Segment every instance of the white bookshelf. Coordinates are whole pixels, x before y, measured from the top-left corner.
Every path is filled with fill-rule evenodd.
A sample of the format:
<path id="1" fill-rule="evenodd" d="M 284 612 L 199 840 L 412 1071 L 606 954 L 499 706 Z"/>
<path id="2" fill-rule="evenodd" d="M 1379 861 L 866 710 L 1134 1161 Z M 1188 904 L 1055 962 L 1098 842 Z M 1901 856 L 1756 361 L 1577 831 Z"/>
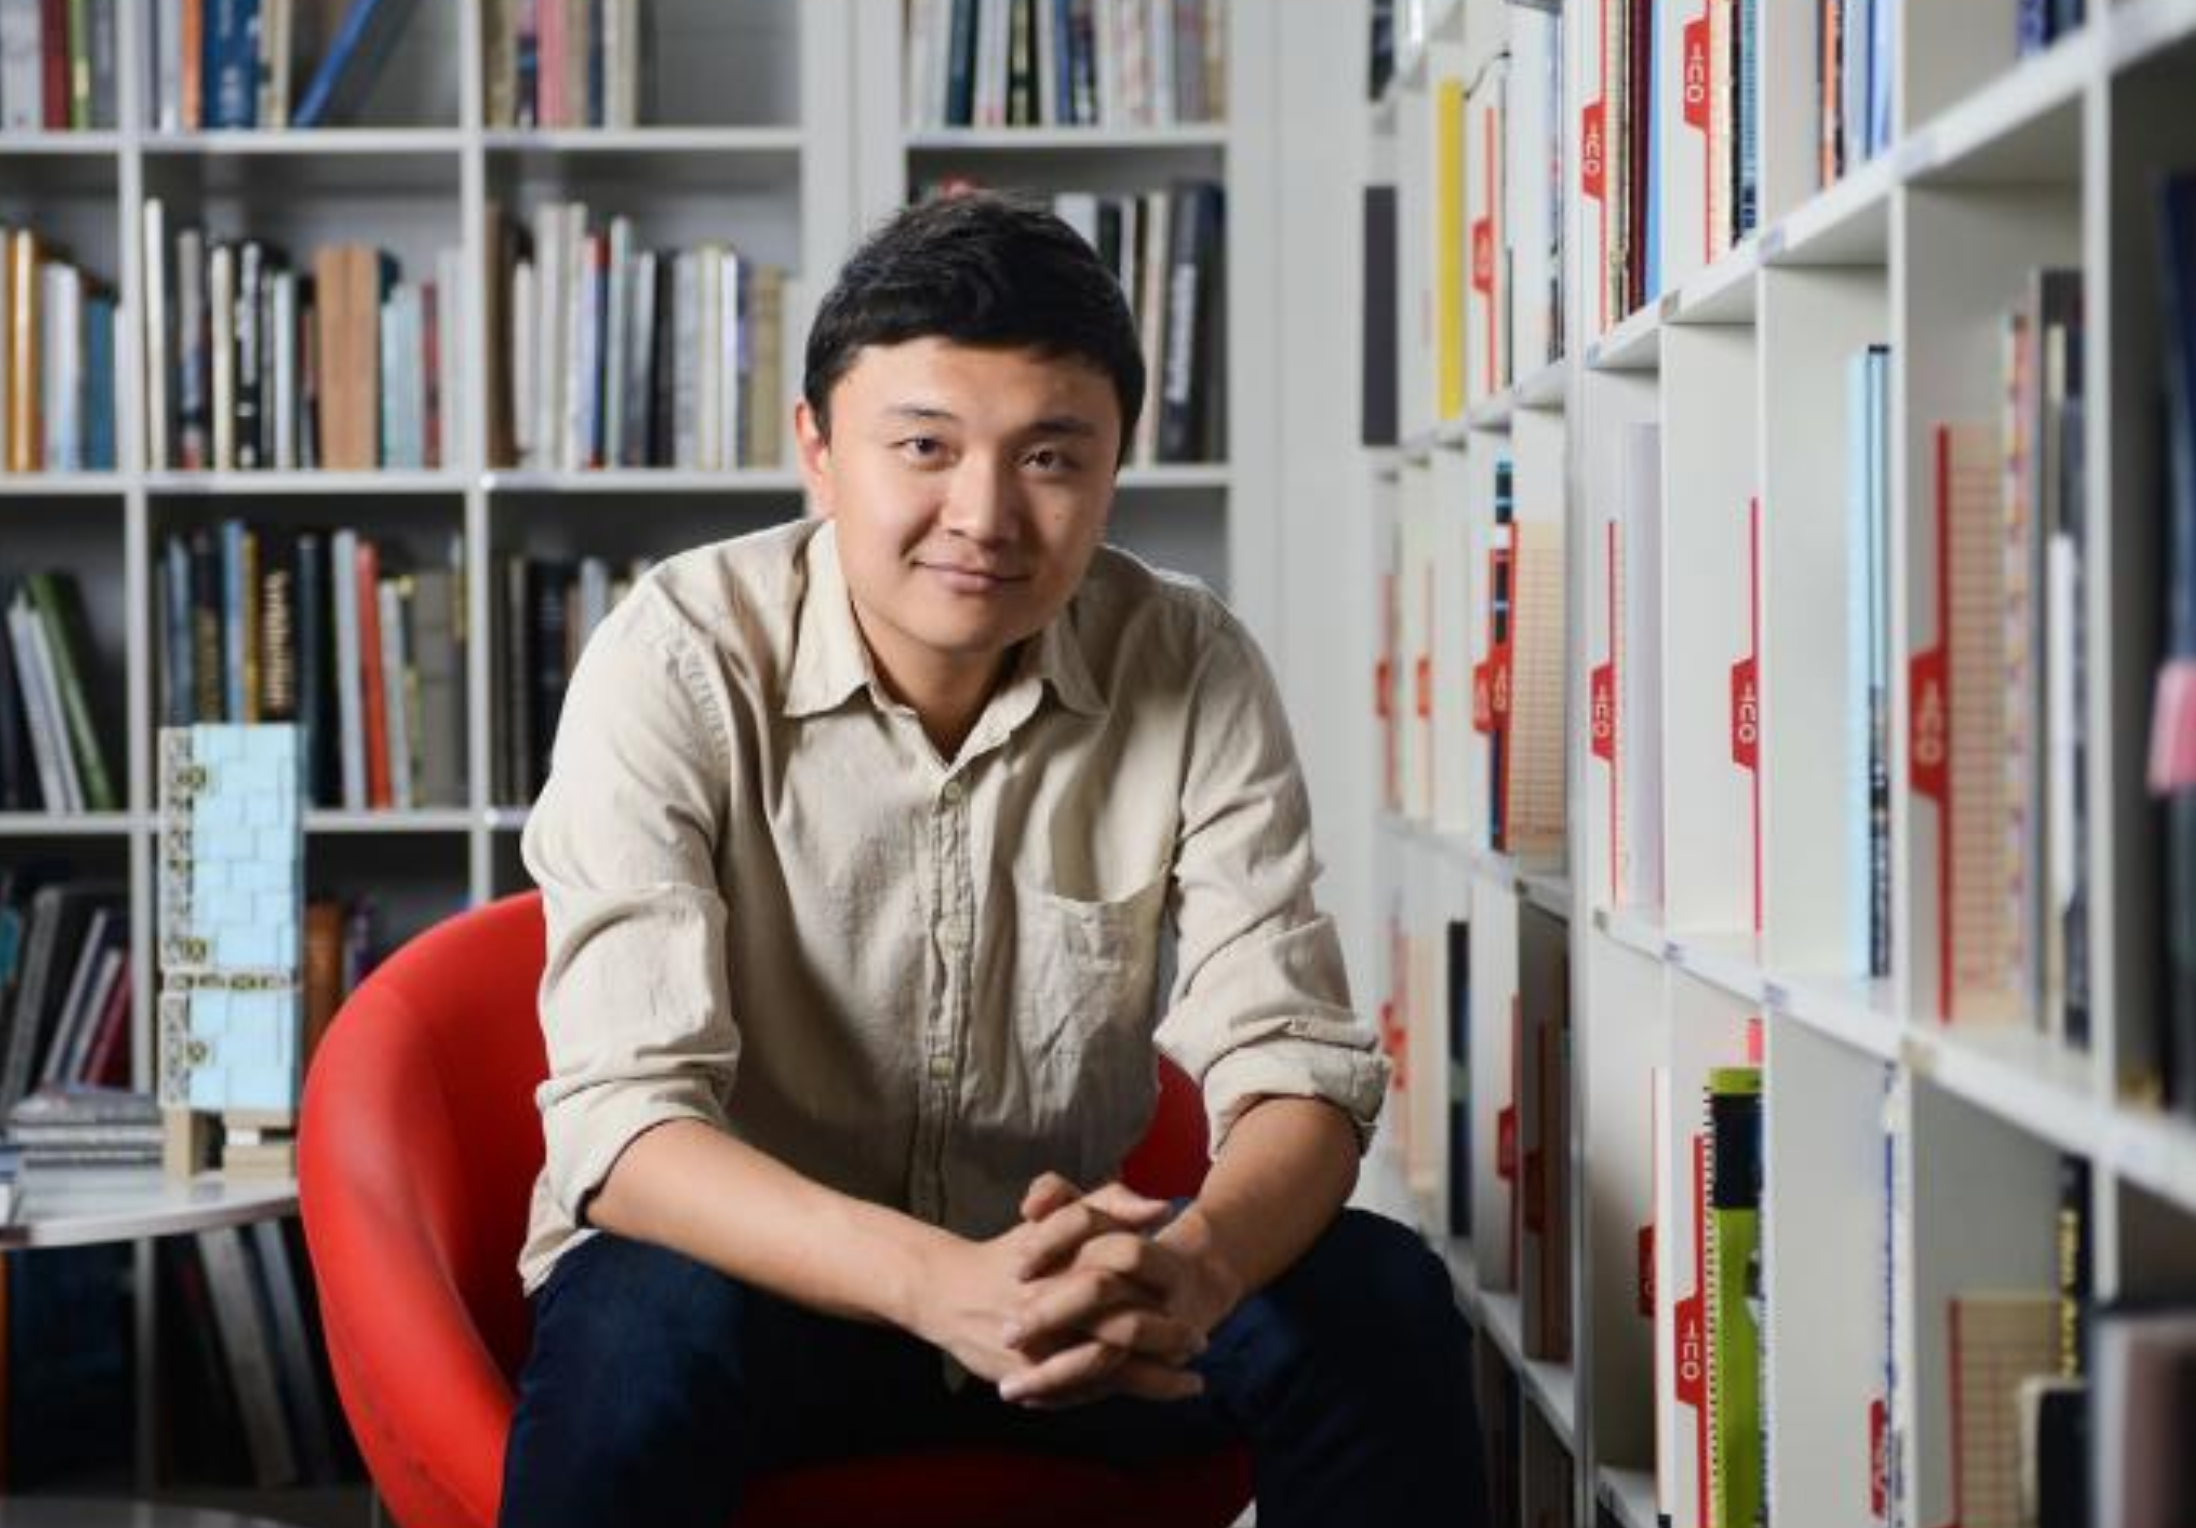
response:
<path id="1" fill-rule="evenodd" d="M 1954 7 L 1906 3 L 1895 51 L 1894 138 L 1888 150 L 1827 187 L 1816 185 L 1811 28 L 1763 20 L 1761 214 L 1756 231 L 1715 260 L 1664 258 L 1664 291 L 1601 321 L 1579 150 L 1592 6 L 1568 6 L 1573 25 L 1563 128 L 1568 354 L 1435 418 L 1429 343 L 1413 325 L 1430 279 L 1433 93 L 1456 59 L 1484 55 L 1527 13 L 1500 0 L 1430 2 L 1386 92 L 1365 106 L 1366 177 L 1399 183 L 1402 445 L 1362 455 L 1368 532 L 1386 549 L 1401 536 L 1461 536 L 1485 515 L 1475 462 L 1509 459 L 1527 495 L 1552 491 L 1568 532 L 1567 853 L 1553 868 L 1489 865 L 1483 838 L 1444 811 L 1438 791 L 1377 810 L 1372 917 L 1438 944 L 1443 925 L 1469 922 L 1472 1240 L 1447 1246 L 1463 1299 L 1571 1458 L 1574 1521 L 1656 1519 L 1655 1369 L 1650 1326 L 1637 1307 L 1638 1230 L 1654 1219 L 1648 1071 L 1743 1061 L 1747 1021 L 1760 1020 L 1768 1162 L 1768 1492 L 1780 1524 L 1852 1522 L 1866 1509 L 1867 1442 L 1854 1421 L 1883 1386 L 1865 1322 L 1882 1281 L 1887 1087 L 1896 1105 L 1898 1275 L 1889 1311 L 1903 1382 L 1891 1423 L 1903 1455 L 1909 1521 L 1945 1517 L 1949 1424 L 1944 1349 L 1951 1296 L 1984 1288 L 2051 1288 L 2059 1162 L 2085 1158 L 2097 1301 L 2179 1291 L 2196 1264 L 2196 1129 L 2129 1082 L 2150 1063 L 2160 955 L 2146 923 L 2163 891 L 2150 804 L 2142 784 L 2164 550 L 2155 397 L 2161 372 L 2153 175 L 2195 166 L 2196 7 L 2185 0 L 2091 3 L 2089 20 L 2036 56 L 2015 57 L 2014 0 Z M 1931 968 L 1915 951 L 1934 926 L 1929 852 L 1907 790 L 1907 654 L 1922 634 L 1931 430 L 1941 420 L 1992 416 L 2001 398 L 1998 325 L 2030 268 L 2063 263 L 2084 270 L 2092 1038 L 2077 1048 L 2029 1026 L 1944 1022 Z M 1891 345 L 1893 974 L 1875 981 L 1846 970 L 1847 916 L 1828 883 L 1848 840 L 1837 769 L 1845 636 L 1845 359 L 1870 342 Z M 1516 1340 L 1516 1310 L 1487 1272 L 1507 1258 L 1489 1089 L 1506 1094 L 1521 906 L 1563 913 L 1571 940 L 1572 1361 L 1528 1364 Z M 1634 906 L 1619 894 L 1608 848 L 1612 797 L 1589 743 L 1591 673 L 1610 654 L 1600 538 L 1625 486 L 1621 442 L 1627 425 L 1658 425 L 1661 487 L 1663 898 Z M 1450 1164 L 1433 1105 L 1404 1103 L 1417 1130 L 1391 1142 L 1428 1235 L 1445 1238 Z M 1754 643 L 1761 684 L 1758 830 L 1742 774 L 1732 771 L 1726 669 Z M 1445 1076 L 1448 992 L 1427 991 L 1424 955 L 1412 951 L 1413 1086 Z M 1743 565 L 1744 515 L 1707 513 L 1761 498 L 1759 611 L 1708 568 Z M 1448 756 L 1464 782 L 1466 820 L 1486 809 L 1476 748 Z M 1533 431 L 1555 449 L 1552 489 L 1528 489 Z M 1753 840 L 1759 834 L 1761 921 L 1754 927 Z"/>

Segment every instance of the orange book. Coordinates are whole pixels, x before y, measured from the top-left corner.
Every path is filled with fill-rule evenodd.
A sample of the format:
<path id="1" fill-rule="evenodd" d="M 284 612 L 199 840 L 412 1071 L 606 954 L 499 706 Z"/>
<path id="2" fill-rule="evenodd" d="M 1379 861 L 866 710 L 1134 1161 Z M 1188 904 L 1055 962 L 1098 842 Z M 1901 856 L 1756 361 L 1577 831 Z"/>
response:
<path id="1" fill-rule="evenodd" d="M 388 738 L 388 726 L 379 606 L 378 551 L 371 541 L 361 538 L 356 549 L 355 574 L 358 590 L 358 621 L 361 673 L 346 677 L 346 681 L 362 684 L 367 797 L 369 808 L 386 809 L 393 805 Z"/>
<path id="2" fill-rule="evenodd" d="M 181 0 L 180 44 L 181 58 L 181 80 L 180 127 L 184 132 L 197 131 L 203 123 L 203 0 Z"/>
<path id="3" fill-rule="evenodd" d="M 42 457 L 42 420 L 40 410 L 40 308 L 38 299 L 40 252 L 34 233 L 18 231 L 6 237 L 4 278 L 8 285 L 6 349 L 5 362 L 10 374 L 8 417 L 5 422 L 6 470 L 20 474 L 39 471 Z"/>

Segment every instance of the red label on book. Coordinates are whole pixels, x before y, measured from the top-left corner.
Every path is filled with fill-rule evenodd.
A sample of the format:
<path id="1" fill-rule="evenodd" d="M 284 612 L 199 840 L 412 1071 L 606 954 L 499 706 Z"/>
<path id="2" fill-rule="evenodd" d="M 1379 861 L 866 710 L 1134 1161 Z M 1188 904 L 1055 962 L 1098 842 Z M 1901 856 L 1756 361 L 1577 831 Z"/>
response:
<path id="1" fill-rule="evenodd" d="M 1517 1175 L 1517 1146 L 1516 1113 L 1514 1106 L 1506 1106 L 1499 1110 L 1497 1116 L 1496 1168 L 1498 1178 L 1505 1181 L 1514 1181 Z"/>
<path id="2" fill-rule="evenodd" d="M 1732 665 L 1730 676 L 1731 706 L 1731 746 L 1733 764 L 1750 771 L 1757 768 L 1760 720 L 1756 661 L 1750 657 Z"/>
<path id="3" fill-rule="evenodd" d="M 1392 717 L 1393 703 L 1392 691 L 1393 681 L 1393 666 L 1390 659 L 1383 657 L 1376 662 L 1374 679 L 1375 689 L 1375 716 L 1382 721 Z"/>
<path id="4" fill-rule="evenodd" d="M 1702 16 L 1684 24 L 1682 31 L 1682 111 L 1685 124 L 1706 133 L 1709 127 L 1711 80 L 1709 55 L 1708 22 L 1704 8 Z"/>
<path id="5" fill-rule="evenodd" d="M 1512 698 L 1511 673 L 1511 651 L 1506 643 L 1491 655 L 1489 661 L 1489 709 L 1493 725 L 1499 727 L 1507 724 L 1510 715 Z"/>
<path id="6" fill-rule="evenodd" d="M 1593 667 L 1590 678 L 1590 743 L 1592 756 L 1612 763 L 1615 757 L 1617 724 L 1614 663 L 1604 663 Z"/>
<path id="7" fill-rule="evenodd" d="M 1870 1401 L 1868 1423 L 1869 1451 L 1869 1494 L 1871 1515 L 1880 1522 L 1888 1516 L 1888 1410 L 1884 1398 L 1878 1397 Z"/>
<path id="8" fill-rule="evenodd" d="M 1705 1408 L 1709 1352 L 1700 1296 L 1695 1294 L 1677 1302 L 1675 1321 L 1675 1372 L 1677 1399 L 1680 1404 L 1696 1408 Z"/>
<path id="9" fill-rule="evenodd" d="M 1945 651 L 1940 645 L 1913 656 L 1910 663 L 1910 694 L 1911 698 L 1910 747 L 1912 788 L 1919 794 L 1941 803 L 1946 799 L 1948 776 L 1950 701 Z"/>
<path id="10" fill-rule="evenodd" d="M 1475 291 L 1491 296 L 1494 282 L 1494 231 L 1491 218 L 1474 220 L 1471 231 L 1471 285 Z"/>
<path id="11" fill-rule="evenodd" d="M 1656 1280 L 1654 1255 L 1655 1229 L 1651 1224 L 1639 1228 L 1636 1236 L 1637 1250 L 1637 1313 L 1643 1318 L 1652 1319 L 1654 1313 Z"/>
<path id="12" fill-rule="evenodd" d="M 1604 102 L 1597 100 L 1585 106 L 1582 115 L 1581 148 L 1582 186 L 1584 195 L 1591 200 L 1602 201 L 1605 195 L 1606 144 Z"/>
<path id="13" fill-rule="evenodd" d="M 1472 672 L 1472 721 L 1475 731 L 1482 733 L 1493 731 L 1494 719 L 1492 700 L 1491 663 L 1484 661 L 1474 665 Z"/>
<path id="14" fill-rule="evenodd" d="M 1525 1152 L 1523 1191 L 1523 1221 L 1526 1229 L 1536 1234 L 1543 1233 L 1545 1226 L 1545 1211 L 1544 1196 L 1545 1172 L 1544 1153 L 1536 1149 Z"/>
<path id="15" fill-rule="evenodd" d="M 1415 663 L 1415 711 L 1418 719 L 1430 719 L 1432 712 L 1433 694 L 1431 661 L 1430 656 L 1421 654 Z"/>

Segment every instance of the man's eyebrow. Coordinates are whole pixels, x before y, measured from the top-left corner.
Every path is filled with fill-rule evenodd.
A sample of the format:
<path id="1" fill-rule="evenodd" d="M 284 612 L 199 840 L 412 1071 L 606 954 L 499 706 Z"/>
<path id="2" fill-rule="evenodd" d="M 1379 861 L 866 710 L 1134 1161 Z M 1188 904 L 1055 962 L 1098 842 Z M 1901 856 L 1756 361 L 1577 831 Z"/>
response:
<path id="1" fill-rule="evenodd" d="M 1095 437 L 1099 432 L 1094 422 L 1080 415 L 1064 414 L 1046 416 L 1032 421 L 1016 433 L 1026 436 L 1063 435 L 1078 437 Z M 901 403 L 888 406 L 884 412 L 889 418 L 924 423 L 961 423 L 959 417 L 950 410 L 939 406 L 916 403 Z"/>

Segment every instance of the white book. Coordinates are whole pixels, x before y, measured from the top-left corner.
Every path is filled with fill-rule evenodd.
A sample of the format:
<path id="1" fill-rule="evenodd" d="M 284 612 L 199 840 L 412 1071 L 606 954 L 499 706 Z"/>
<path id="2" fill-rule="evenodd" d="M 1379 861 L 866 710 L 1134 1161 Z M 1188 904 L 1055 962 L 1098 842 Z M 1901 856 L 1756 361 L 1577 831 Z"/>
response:
<path id="1" fill-rule="evenodd" d="M 974 0 L 978 8 L 972 119 L 976 127 L 1005 126 L 1009 43 L 1012 10 L 1015 0 Z"/>
<path id="2" fill-rule="evenodd" d="M 540 431 L 538 370 L 538 322 L 539 312 L 535 265 L 529 258 L 516 261 L 511 277 L 510 311 L 523 317 L 512 325 L 511 354 L 508 359 L 512 402 L 511 412 L 515 458 L 520 467 L 537 469 L 543 465 Z"/>
<path id="3" fill-rule="evenodd" d="M 473 459 L 466 443 L 462 357 L 469 353 L 465 343 L 464 310 L 464 250 L 450 247 L 437 252 L 437 303 L 436 310 L 438 374 L 435 378 L 440 456 L 432 465 L 446 470 L 469 462 Z"/>
<path id="4" fill-rule="evenodd" d="M 567 306 L 565 291 L 566 254 L 561 203 L 545 202 L 534 213 L 535 302 L 534 333 L 539 348 L 532 365 L 516 373 L 529 379 L 535 395 L 534 464 L 545 470 L 557 470 L 564 460 L 561 432 L 564 392 L 557 380 L 566 376 L 569 352 L 565 329 Z"/>
<path id="5" fill-rule="evenodd" d="M 165 202 L 157 196 L 145 201 L 142 217 L 142 256 L 144 264 L 144 369 L 146 424 L 146 465 L 149 470 L 160 471 L 172 465 L 169 378 L 173 357 L 170 326 L 170 304 Z M 0 414 L 4 414 L 4 391 L 0 391 Z M 173 19 L 163 15 L 163 26 Z"/>
<path id="6" fill-rule="evenodd" d="M 936 101 L 934 81 L 943 78 L 942 42 L 944 14 L 951 0 L 909 0 L 903 48 L 902 103 L 903 126 L 910 131 L 921 131 L 942 125 L 942 117 L 933 114 Z"/>
<path id="7" fill-rule="evenodd" d="M 698 302 L 696 340 L 699 347 L 698 384 L 696 402 L 696 466 L 699 470 L 714 471 L 724 466 L 721 396 L 725 380 L 721 341 L 723 332 L 722 245 L 711 242 L 694 251 Z"/>
<path id="8" fill-rule="evenodd" d="M 628 216 L 613 216 L 609 229 L 609 264 L 606 300 L 607 326 L 601 369 L 601 461 L 605 467 L 616 467 L 624 462 L 627 419 L 622 386 L 629 374 L 629 351 L 634 343 L 630 291 L 633 281 L 632 225 Z"/>
<path id="9" fill-rule="evenodd" d="M 278 470 L 296 470 L 299 464 L 298 433 L 297 276 L 290 270 L 277 270 L 270 278 L 271 374 L 269 380 L 271 396 L 262 400 L 262 407 L 271 409 L 273 428 L 273 466 Z"/>
<path id="10" fill-rule="evenodd" d="M 414 804 L 413 735 L 410 698 L 413 687 L 406 681 L 409 652 L 405 622 L 408 604 L 405 593 L 409 580 L 399 577 L 385 577 L 378 584 L 380 643 L 392 800 L 395 810 L 410 810 Z"/>
<path id="11" fill-rule="evenodd" d="M 59 814 L 84 811 L 84 800 L 67 731 L 54 670 L 41 621 L 27 595 L 19 591 L 8 610 L 18 677 L 45 809 Z"/>
<path id="12" fill-rule="evenodd" d="M 1619 535 L 1624 590 L 1621 647 L 1623 656 L 1618 675 L 1618 768 L 1621 822 L 1619 881 L 1621 904 L 1655 916 L 1663 904 L 1663 758 L 1662 503 L 1660 487 L 1660 430 L 1655 424 L 1634 424 L 1625 432 Z"/>
<path id="13" fill-rule="evenodd" d="M 560 452 L 557 463 L 567 472 L 577 472 L 587 466 L 594 444 L 592 433 L 596 366 L 600 337 L 593 294 L 594 277 L 584 204 L 572 203 L 565 206 L 563 221 L 563 300 L 565 312 L 561 327 L 565 342 L 561 417 L 558 424 Z"/>
<path id="14" fill-rule="evenodd" d="M 105 934 L 115 914 L 107 905 L 93 908 L 77 944 L 72 971 L 62 1002 L 55 1013 L 43 1055 L 37 1058 L 39 1086 L 61 1081 L 64 1063 L 73 1050 L 78 1028 L 84 1021 L 81 1016 L 99 965 Z"/>
<path id="15" fill-rule="evenodd" d="M 278 130 L 288 127 L 292 96 L 291 67 L 294 0 L 261 0 L 260 35 L 260 72 L 261 90 L 258 121 L 260 128 Z"/>
<path id="16" fill-rule="evenodd" d="M 155 35 L 149 63 L 152 71 L 152 121 L 155 132 L 173 134 L 185 130 L 181 112 L 183 65 L 182 28 L 183 0 L 157 0 L 153 8 Z"/>
<path id="17" fill-rule="evenodd" d="M 1147 86 L 1142 120 L 1152 125 L 1171 125 L 1175 120 L 1176 71 L 1185 61 L 1176 59 L 1174 44 L 1176 33 L 1173 21 L 1173 0 L 1145 0 L 1142 16 Z"/>
<path id="18" fill-rule="evenodd" d="M 1142 243 L 1139 259 L 1137 310 L 1140 345 L 1146 371 L 1145 399 L 1135 433 L 1134 461 L 1149 464 L 1157 459 L 1158 420 L 1162 407 L 1162 398 L 1167 280 L 1171 249 L 1171 197 L 1163 190 L 1140 198 L 1143 210 L 1140 219 Z"/>
<path id="19" fill-rule="evenodd" d="M 77 471 L 83 468 L 84 314 L 82 274 L 75 268 L 59 260 L 47 260 L 40 265 L 42 337 L 39 361 L 44 467 L 50 471 Z"/>
<path id="20" fill-rule="evenodd" d="M 1072 228 L 1095 250 L 1099 240 L 1099 207 L 1097 193 L 1085 191 L 1061 191 L 1052 196 L 1052 212 Z"/>
<path id="21" fill-rule="evenodd" d="M 0 0 L 0 130 L 34 132 L 43 130 L 43 62 L 41 50 L 40 0 Z"/>
<path id="22" fill-rule="evenodd" d="M 236 350 L 235 279 L 236 249 L 224 240 L 210 246 L 207 263 L 210 318 L 210 408 L 212 431 L 212 468 L 217 471 L 234 471 L 237 465 L 235 419 Z"/>
<path id="23" fill-rule="evenodd" d="M 399 469 L 411 465 L 405 451 L 405 418 L 401 398 L 406 364 L 402 339 L 401 312 L 407 287 L 400 284 L 391 290 L 378 312 L 380 399 L 376 402 L 379 421 L 378 457 L 383 469 Z"/>
<path id="24" fill-rule="evenodd" d="M 348 810 L 363 810 L 368 806 L 362 707 L 363 670 L 357 588 L 357 533 L 349 529 L 338 529 L 330 540 L 330 588 L 334 597 L 335 667 L 343 805 Z"/>

